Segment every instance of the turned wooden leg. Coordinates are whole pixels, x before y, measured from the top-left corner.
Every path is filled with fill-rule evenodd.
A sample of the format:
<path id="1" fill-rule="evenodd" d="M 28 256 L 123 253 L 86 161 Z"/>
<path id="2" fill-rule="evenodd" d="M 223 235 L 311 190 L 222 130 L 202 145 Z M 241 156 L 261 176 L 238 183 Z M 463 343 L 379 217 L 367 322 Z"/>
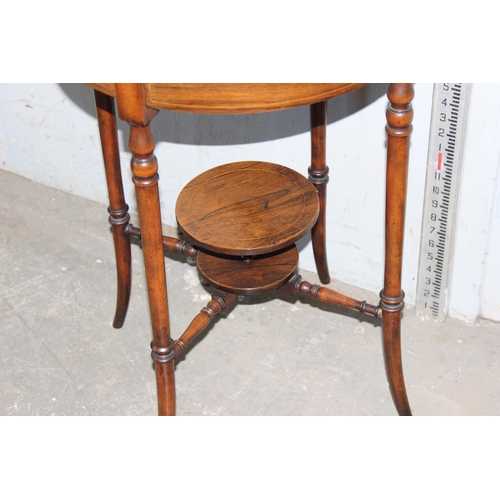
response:
<path id="1" fill-rule="evenodd" d="M 380 294 L 380 306 L 383 311 L 383 340 L 387 374 L 391 392 L 397 410 L 400 415 L 411 415 L 403 374 L 401 350 L 401 315 L 404 304 L 404 293 L 401 286 L 402 260 L 409 145 L 413 114 L 411 103 L 414 95 L 413 84 L 390 84 L 388 92 L 389 105 L 387 111 L 387 129 L 388 137 L 386 192 L 385 264 L 384 287 Z"/>
<path id="2" fill-rule="evenodd" d="M 222 310 L 227 308 L 237 297 L 236 295 L 227 293 L 216 289 L 212 294 L 212 298 L 199 314 L 195 317 L 181 337 L 174 342 L 176 356 L 182 352 L 197 336 L 205 330 L 208 326 Z"/>
<path id="3" fill-rule="evenodd" d="M 376 306 L 369 304 L 365 301 L 361 301 L 344 295 L 327 288 L 304 281 L 300 275 L 295 274 L 287 283 L 280 288 L 283 292 L 294 294 L 298 293 L 311 296 L 311 297 L 327 303 L 341 306 L 356 310 L 362 313 L 368 314 L 377 317 L 381 317 L 381 310 L 380 306 Z"/>
<path id="4" fill-rule="evenodd" d="M 149 123 L 157 111 L 143 107 L 142 88 L 141 84 L 116 84 L 117 101 L 120 118 L 128 122 L 130 126 L 129 148 L 132 154 L 131 166 L 136 193 L 141 230 L 142 243 L 153 333 L 152 352 L 156 372 L 158 396 L 158 415 L 175 415 L 174 347 L 170 334 L 167 288 L 164 259 L 158 184 L 158 165 L 154 154 L 155 142 Z"/>
<path id="5" fill-rule="evenodd" d="M 131 287 L 131 251 L 130 238 L 124 233 L 130 218 L 128 211 L 128 206 L 125 202 L 122 180 L 117 137 L 116 119 L 113 98 L 95 90 L 95 98 L 97 114 L 110 204 L 108 208 L 109 218 L 112 228 L 116 260 L 117 274 L 117 296 L 116 309 L 113 324 L 113 328 L 122 328 L 125 319 L 129 303 Z"/>
<path id="6" fill-rule="evenodd" d="M 331 280 L 328 267 L 326 248 L 326 198 L 329 167 L 326 164 L 326 115 L 327 101 L 310 105 L 311 135 L 311 165 L 309 168 L 309 179 L 315 186 L 318 192 L 319 197 L 320 209 L 318 220 L 312 230 L 312 242 L 314 255 L 319 278 L 323 284 L 328 284 Z"/>

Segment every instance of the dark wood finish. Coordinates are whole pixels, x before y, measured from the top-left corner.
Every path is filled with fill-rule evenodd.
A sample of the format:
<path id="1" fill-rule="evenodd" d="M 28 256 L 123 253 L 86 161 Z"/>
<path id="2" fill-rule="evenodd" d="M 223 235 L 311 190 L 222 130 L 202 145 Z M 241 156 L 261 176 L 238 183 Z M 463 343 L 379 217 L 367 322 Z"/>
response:
<path id="1" fill-rule="evenodd" d="M 117 257 L 118 285 L 117 325 L 123 323 L 130 290 L 129 237 L 142 238 L 153 332 L 152 353 L 156 368 L 159 415 L 175 415 L 174 360 L 196 336 L 202 332 L 221 310 L 233 302 L 238 294 L 250 294 L 277 288 L 287 293 L 301 293 L 325 302 L 351 308 L 383 319 L 383 339 L 387 374 L 392 396 L 399 414 L 411 415 L 402 372 L 400 331 L 404 294 L 401 288 L 402 254 L 409 142 L 411 130 L 413 88 L 411 84 L 391 84 L 388 93 L 387 131 L 388 138 L 386 213 L 386 248 L 384 286 L 379 307 L 343 295 L 326 288 L 303 281 L 296 271 L 297 249 L 289 246 L 311 229 L 315 259 L 321 281 L 326 284 L 330 279 L 326 260 L 325 227 L 326 185 L 328 177 L 325 154 L 326 134 L 326 100 L 356 89 L 365 84 L 89 84 L 94 88 L 110 199 L 110 213 Z M 162 235 L 158 185 L 158 166 L 154 153 L 155 141 L 149 124 L 159 109 L 200 113 L 254 113 L 288 108 L 307 104 L 311 105 L 311 152 L 310 181 L 284 167 L 262 162 L 240 162 L 219 167 L 203 174 L 188 184 L 179 198 L 177 212 L 180 224 L 194 245 Z M 216 289 L 207 305 L 194 319 L 180 338 L 174 342 L 170 335 L 167 289 L 163 249 L 197 258 L 202 273 Z M 131 166 L 136 192 L 141 228 L 136 228 L 128 223 L 128 208 L 123 197 L 112 97 L 117 99 L 119 116 L 130 125 L 129 147 L 132 154 Z"/>
<path id="2" fill-rule="evenodd" d="M 315 186 L 318 192 L 320 207 L 318 219 L 311 232 L 313 249 L 317 271 L 321 282 L 327 285 L 331 280 L 327 262 L 326 239 L 326 200 L 328 176 L 328 167 L 326 164 L 326 149 L 327 101 L 322 102 L 310 105 L 311 137 L 311 165 L 309 169 L 309 179 Z"/>
<path id="3" fill-rule="evenodd" d="M 236 295 L 230 294 L 216 289 L 212 294 L 212 298 L 208 303 L 206 307 L 195 317 L 181 337 L 174 342 L 174 351 L 176 356 L 180 354 L 188 345 L 193 340 L 206 329 L 206 328 L 222 310 L 230 306 L 231 303 L 236 299 Z"/>
<path id="4" fill-rule="evenodd" d="M 144 107 L 141 94 L 142 86 L 138 84 L 116 84 L 118 111 L 121 119 L 128 122 L 130 126 L 129 148 L 132 154 L 131 165 L 137 200 L 140 223 L 151 318 L 153 331 L 152 352 L 157 378 L 159 415 L 175 415 L 175 393 L 173 344 L 170 334 L 168 303 L 163 248 L 161 218 L 158 188 L 158 165 L 154 154 L 155 142 L 149 123 L 156 112 Z"/>
<path id="5" fill-rule="evenodd" d="M 362 87 L 367 84 L 349 83 L 260 84 L 207 84 L 199 83 L 195 84 L 183 83 L 176 84 L 166 83 L 148 83 L 142 85 L 142 101 L 145 106 L 156 109 L 205 114 L 235 114 L 256 113 L 280 110 L 324 101 L 353 91 Z M 92 88 L 111 96 L 117 96 L 116 84 L 110 83 L 91 83 Z"/>
<path id="6" fill-rule="evenodd" d="M 297 248 L 294 244 L 291 248 L 274 253 L 251 257 L 230 257 L 213 254 L 199 250 L 197 257 L 197 264 L 201 273 L 210 284 L 223 291 L 239 295 L 255 295 L 260 293 L 277 289 L 287 282 L 294 273 L 298 265 L 299 255 Z"/>
<path id="7" fill-rule="evenodd" d="M 130 219 L 128 212 L 128 206 L 125 202 L 122 179 L 117 137 L 117 132 L 114 99 L 95 90 L 96 109 L 100 134 L 110 204 L 108 208 L 109 218 L 112 228 L 114 242 L 117 272 L 117 302 L 113 324 L 113 328 L 122 328 L 125 319 L 129 303 L 131 288 L 131 252 L 130 241 L 125 231 Z"/>
<path id="8" fill-rule="evenodd" d="M 192 258 L 195 258 L 198 252 L 196 248 L 190 245 L 185 241 L 175 238 L 166 236 L 162 236 L 162 242 L 164 249 L 171 252 L 185 255 Z M 140 228 L 135 227 L 130 223 L 126 228 L 125 233 L 130 236 L 133 236 L 139 239 L 142 239 Z"/>
<path id="9" fill-rule="evenodd" d="M 272 252 L 288 247 L 310 231 L 318 216 L 318 195 L 311 183 L 302 175 L 284 166 L 265 162 L 237 162 L 220 166 L 209 170 L 196 177 L 185 186 L 179 195 L 176 206 L 176 214 L 179 226 L 183 232 L 194 244 L 216 253 L 232 255 L 258 255 Z"/>
<path id="10" fill-rule="evenodd" d="M 304 295 L 308 295 L 323 302 L 341 306 L 356 310 L 363 313 L 378 317 L 382 317 L 382 308 L 369 304 L 365 301 L 360 301 L 349 297 L 334 291 L 328 288 L 315 285 L 303 280 L 300 275 L 296 274 L 280 290 L 290 294 L 295 294 L 299 293 Z"/>
<path id="11" fill-rule="evenodd" d="M 414 96 L 413 84 L 391 84 L 387 94 L 389 101 L 387 112 L 387 124 L 386 128 L 388 136 L 387 158 L 386 195 L 386 212 L 385 237 L 386 241 L 384 287 L 380 294 L 381 299 L 380 304 L 383 311 L 383 334 L 386 369 L 392 396 L 397 409 L 400 415 L 411 415 L 403 374 L 401 350 L 401 313 L 404 306 L 404 293 L 401 287 L 402 259 L 407 182 L 407 177 L 410 136 L 412 129 L 413 112 L 411 102 Z"/>

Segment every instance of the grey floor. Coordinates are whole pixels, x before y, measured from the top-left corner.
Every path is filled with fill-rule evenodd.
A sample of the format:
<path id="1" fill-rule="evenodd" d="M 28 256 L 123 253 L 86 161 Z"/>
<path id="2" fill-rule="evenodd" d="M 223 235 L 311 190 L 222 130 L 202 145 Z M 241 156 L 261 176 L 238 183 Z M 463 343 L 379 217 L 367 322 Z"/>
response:
<path id="1" fill-rule="evenodd" d="M 126 323 L 120 331 L 111 327 L 115 296 L 115 265 L 106 207 L 32 182 L 0 170 L 0 415 L 156 415 L 155 379 L 149 345 L 151 338 L 141 249 L 133 244 L 133 292 Z M 277 294 L 240 302 L 201 336 L 176 365 L 178 415 L 396 415 L 384 373 L 380 323 L 341 308 L 318 305 L 306 299 L 294 299 Z M 407 307 L 404 314 L 403 360 L 409 398 L 414 415 L 500 415 L 500 386 L 499 379 L 500 325 L 485 321 L 470 325 L 452 320 L 441 323 L 416 317 L 413 307 Z M 166 260 L 173 336 L 177 338 L 210 297 L 199 281 L 196 269 L 180 257 Z M 332 284 L 339 291 L 377 303 L 375 295 L 340 284 Z M 317 283 L 315 275 L 305 272 L 304 278 Z"/>

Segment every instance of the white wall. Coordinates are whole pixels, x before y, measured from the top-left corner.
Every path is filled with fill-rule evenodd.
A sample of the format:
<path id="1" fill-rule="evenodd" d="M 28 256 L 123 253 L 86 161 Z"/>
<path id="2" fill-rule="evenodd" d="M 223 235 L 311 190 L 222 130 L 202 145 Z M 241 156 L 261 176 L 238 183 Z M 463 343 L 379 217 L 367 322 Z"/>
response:
<path id="1" fill-rule="evenodd" d="M 485 264 L 483 268 L 483 287 L 479 302 L 481 316 L 492 319 L 496 321 L 500 321 L 500 226 L 500 183 L 497 169 L 496 174 L 496 178 L 491 180 L 494 185 L 493 202 L 490 216 L 491 220 L 485 252 Z"/>
<path id="2" fill-rule="evenodd" d="M 480 315 L 500 322 L 500 212 L 498 199 L 500 152 L 500 84 L 473 84 L 471 93 L 463 160 L 461 185 L 458 206 L 456 235 L 450 295 L 450 316 L 472 321 Z"/>
<path id="3" fill-rule="evenodd" d="M 376 292 L 383 286 L 384 189 L 386 145 L 385 124 L 386 84 L 373 84 L 364 89 L 329 102 L 327 160 L 330 170 L 327 223 L 329 266 L 333 278 Z M 1 168 L 73 194 L 103 203 L 108 203 L 92 90 L 82 84 L 1 84 L 0 89 L 0 140 Z M 163 112 L 154 119 L 153 128 L 158 144 L 156 152 L 159 162 L 163 223 L 175 227 L 174 206 L 178 191 L 196 174 L 218 164 L 245 159 L 260 159 L 283 164 L 306 174 L 310 162 L 309 125 L 308 106 L 293 110 L 253 115 L 231 116 L 192 115 Z M 403 286 L 409 303 L 415 303 L 416 282 L 432 94 L 432 84 L 416 84 L 414 131 L 412 135 L 403 272 Z M 482 309 L 484 315 L 493 307 L 482 303 L 485 293 L 472 290 L 477 307 L 470 309 L 470 300 L 461 301 L 464 289 L 460 266 L 455 266 L 452 291 L 453 315 L 473 321 Z M 128 167 L 129 155 L 126 151 L 127 127 L 119 121 L 120 138 L 127 199 L 132 211 L 136 211 Z M 486 229 L 489 255 L 498 254 L 500 235 L 500 214 Z M 497 175 L 499 157 L 493 145 L 491 154 L 481 158 L 485 169 L 480 175 Z M 305 239 L 301 245 L 301 268 L 315 271 L 310 243 Z M 484 266 L 500 274 L 491 257 L 488 263 L 472 272 L 481 289 L 495 288 L 485 282 Z M 478 180 L 470 185 L 466 179 L 471 170 L 477 172 L 477 162 L 471 161 L 464 166 L 464 182 L 474 193 L 482 189 Z M 462 258 L 484 258 L 486 246 L 482 240 L 477 249 L 473 240 L 467 244 L 474 248 Z M 480 214 L 486 211 L 494 195 L 498 200 L 498 189 L 493 182 L 492 194 L 487 196 Z M 484 89 L 475 85 L 472 100 L 480 100 Z M 465 231 L 466 214 L 461 214 L 458 232 Z M 488 303 L 500 304 L 500 300 L 489 292 Z M 486 136 L 498 137 L 488 122 Z M 490 144 L 491 138 L 481 137 L 478 142 Z M 496 108 L 490 111 L 490 121 L 495 119 Z M 457 233 L 457 244 L 465 244 Z M 498 92 L 500 85 L 489 88 Z M 481 117 L 482 104 L 476 114 Z M 474 153 L 472 145 L 467 151 Z"/>

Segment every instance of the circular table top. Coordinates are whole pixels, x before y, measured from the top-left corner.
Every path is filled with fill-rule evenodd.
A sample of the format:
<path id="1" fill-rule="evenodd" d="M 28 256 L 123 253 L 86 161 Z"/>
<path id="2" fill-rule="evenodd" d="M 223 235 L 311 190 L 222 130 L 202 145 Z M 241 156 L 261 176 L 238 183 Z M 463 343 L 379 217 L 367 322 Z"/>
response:
<path id="1" fill-rule="evenodd" d="M 140 92 L 134 95 L 140 95 L 144 105 L 151 108 L 182 112 L 186 112 L 206 114 L 234 114 L 255 113 L 285 109 L 321 102 L 353 91 L 366 85 L 362 83 L 176 83 L 142 83 L 140 87 Z M 88 83 L 91 87 L 105 94 L 116 97 L 116 83 Z"/>
<path id="2" fill-rule="evenodd" d="M 311 182 L 296 171 L 277 164 L 257 161 L 245 161 L 218 166 L 203 173 L 191 180 L 180 193 L 176 206 L 176 214 L 179 225 L 184 234 L 195 244 L 212 252 L 229 255 L 258 255 L 273 252 L 287 247 L 309 232 L 316 221 L 319 213 L 319 201 L 317 191 Z"/>

